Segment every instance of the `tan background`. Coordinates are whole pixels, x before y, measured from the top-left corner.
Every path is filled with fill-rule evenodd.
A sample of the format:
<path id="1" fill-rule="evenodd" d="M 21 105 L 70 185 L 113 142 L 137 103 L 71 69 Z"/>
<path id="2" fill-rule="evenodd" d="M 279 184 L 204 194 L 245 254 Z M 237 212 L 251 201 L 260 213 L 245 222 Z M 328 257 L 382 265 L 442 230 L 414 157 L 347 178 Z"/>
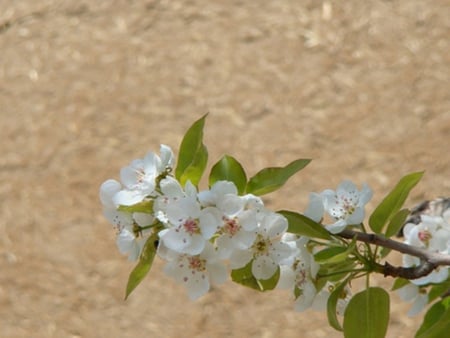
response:
<path id="1" fill-rule="evenodd" d="M 327 327 L 326 314 L 311 312 L 300 314 L 293 311 L 291 296 L 282 290 L 262 295 L 229 282 L 196 302 L 189 301 L 182 287 L 163 275 L 161 261 L 156 262 L 151 275 L 125 303 L 123 296 L 128 274 L 133 266 L 115 249 L 114 232 L 102 216 L 97 191 L 104 179 L 117 178 L 121 167 L 166 143 L 176 150 L 183 134 L 194 120 L 209 111 L 205 137 L 212 163 L 228 152 L 239 159 L 251 175 L 264 166 L 283 165 L 298 157 L 314 158 L 313 162 L 280 191 L 265 199 L 268 207 L 304 210 L 309 192 L 335 187 L 343 178 L 369 183 L 375 191 L 369 213 L 403 174 L 426 169 L 426 175 L 407 202 L 410 207 L 422 199 L 450 194 L 449 164 L 450 108 L 449 1 L 151 1 L 29 1 L 1 0 L 0 11 L 0 337 L 340 337 L 337 332 Z M 422 319 L 403 315 L 409 305 L 394 303 L 389 337 L 410 337 Z M 373 283 L 389 284 L 380 277 Z"/>

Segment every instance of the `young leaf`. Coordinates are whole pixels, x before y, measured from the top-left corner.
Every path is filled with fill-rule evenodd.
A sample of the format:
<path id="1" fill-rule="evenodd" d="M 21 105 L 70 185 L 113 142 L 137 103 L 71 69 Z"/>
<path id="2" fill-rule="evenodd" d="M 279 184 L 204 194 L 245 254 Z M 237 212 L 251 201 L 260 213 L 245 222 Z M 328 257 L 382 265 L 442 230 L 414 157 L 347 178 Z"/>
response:
<path id="1" fill-rule="evenodd" d="M 327 315 L 330 326 L 339 331 L 343 330 L 341 325 L 337 317 L 337 312 L 336 310 L 338 301 L 344 289 L 348 282 L 348 280 L 345 280 L 336 287 L 330 295 L 327 302 Z"/>
<path id="2" fill-rule="evenodd" d="M 402 209 L 395 214 L 390 221 L 386 229 L 386 233 L 385 234 L 387 238 L 389 238 L 394 235 L 398 234 L 400 230 L 404 224 L 406 219 L 410 212 L 408 209 Z"/>
<path id="3" fill-rule="evenodd" d="M 143 201 L 138 203 L 130 206 L 121 205 L 118 207 L 118 211 L 121 211 L 131 213 L 137 212 L 142 213 L 153 213 L 153 200 L 145 200 Z"/>
<path id="4" fill-rule="evenodd" d="M 208 156 L 207 148 L 203 143 L 203 131 L 206 115 L 205 115 L 195 122 L 187 131 L 181 143 L 175 172 L 175 176 L 180 182 L 183 187 L 188 180 L 196 186 L 197 186 L 206 167 Z"/>
<path id="5" fill-rule="evenodd" d="M 209 185 L 212 186 L 216 182 L 221 180 L 225 180 L 233 182 L 236 186 L 238 190 L 239 195 L 243 194 L 245 191 L 247 180 L 246 174 L 241 164 L 234 158 L 230 156 L 226 155 L 212 167 L 211 172 L 209 178 Z"/>
<path id="6" fill-rule="evenodd" d="M 127 285 L 125 298 L 126 300 L 133 290 L 137 287 L 147 274 L 150 270 L 156 253 L 157 245 L 156 245 L 158 238 L 158 233 L 155 233 L 148 238 L 144 246 L 138 263 L 130 274 Z"/>
<path id="7" fill-rule="evenodd" d="M 388 194 L 374 211 L 369 219 L 369 224 L 372 230 L 376 233 L 382 233 L 383 228 L 388 221 L 398 212 L 403 205 L 412 188 L 417 184 L 423 175 L 423 172 L 416 172 L 405 176 L 399 181 L 392 191 Z"/>
<path id="8" fill-rule="evenodd" d="M 389 319 L 390 304 L 389 299 L 389 295 L 384 289 L 377 287 L 371 287 L 353 296 L 346 308 L 343 325 L 344 331 L 344 336 L 347 338 L 382 338 L 386 335 Z"/>
<path id="9" fill-rule="evenodd" d="M 255 195 L 263 195 L 274 191 L 278 189 L 293 175 L 297 172 L 304 168 L 311 160 L 309 159 L 299 159 L 290 163 L 284 167 L 276 167 L 266 168 L 261 170 L 248 181 L 246 189 L 246 193 L 251 193 Z"/>
<path id="10" fill-rule="evenodd" d="M 253 275 L 251 269 L 253 261 L 252 259 L 245 267 L 238 269 L 232 270 L 231 277 L 233 281 L 244 286 L 249 287 L 258 291 L 266 291 L 271 290 L 275 288 L 278 282 L 280 275 L 280 269 L 278 268 L 276 272 L 273 276 L 266 280 L 257 280 Z"/>
<path id="11" fill-rule="evenodd" d="M 320 224 L 301 214 L 292 211 L 283 210 L 276 212 L 283 215 L 288 221 L 288 229 L 287 231 L 294 234 L 306 236 L 312 238 L 319 238 L 329 240 L 332 238 L 328 231 Z"/>
<path id="12" fill-rule="evenodd" d="M 393 285 L 391 289 L 391 291 L 394 291 L 403 287 L 410 283 L 409 280 L 401 278 L 396 278 Z"/>
<path id="13" fill-rule="evenodd" d="M 338 263 L 346 260 L 351 252 L 353 252 L 356 245 L 356 239 L 347 247 L 330 247 L 317 252 L 314 256 L 315 261 L 319 263 L 326 263 L 330 264 L 334 263 Z"/>
<path id="14" fill-rule="evenodd" d="M 448 333 L 450 330 L 450 309 L 446 308 L 441 302 L 437 302 L 428 310 L 420 327 L 415 336 L 417 338 L 435 338 L 448 337 Z"/>

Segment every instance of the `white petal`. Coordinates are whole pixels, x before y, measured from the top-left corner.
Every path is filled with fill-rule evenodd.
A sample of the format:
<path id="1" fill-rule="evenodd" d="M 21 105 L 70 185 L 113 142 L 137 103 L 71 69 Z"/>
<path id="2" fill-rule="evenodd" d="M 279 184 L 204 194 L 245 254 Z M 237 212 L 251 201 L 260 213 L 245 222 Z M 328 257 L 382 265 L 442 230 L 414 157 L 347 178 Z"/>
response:
<path id="1" fill-rule="evenodd" d="M 270 256 L 272 260 L 276 263 L 278 263 L 288 258 L 297 251 L 292 250 L 292 247 L 285 243 L 279 242 L 278 243 L 274 243 L 272 244 L 272 248 L 269 253 Z"/>
<path id="2" fill-rule="evenodd" d="M 200 254 L 203 250 L 205 246 L 205 240 L 201 235 L 195 234 L 191 236 L 190 241 L 190 245 L 184 248 L 183 252 L 184 252 L 191 255 L 196 255 Z"/>
<path id="3" fill-rule="evenodd" d="M 172 150 L 169 146 L 162 144 L 161 143 L 160 150 L 161 166 L 160 170 L 161 172 L 167 168 L 165 167 L 173 168 L 175 160 L 174 155 Z"/>
<path id="4" fill-rule="evenodd" d="M 315 222 L 319 222 L 323 217 L 324 211 L 323 196 L 317 193 L 310 193 L 309 202 L 309 204 L 307 208 L 304 213 L 305 216 L 315 221 Z"/>
<path id="5" fill-rule="evenodd" d="M 300 312 L 304 311 L 312 306 L 314 299 L 316 295 L 316 289 L 314 285 L 311 281 L 307 281 L 303 284 L 302 289 L 302 293 L 297 299 L 294 306 L 295 310 Z"/>
<path id="6" fill-rule="evenodd" d="M 345 229 L 347 225 L 347 224 L 345 220 L 338 220 L 338 221 L 331 225 L 326 225 L 325 227 L 330 233 L 335 234 L 339 233 Z"/>
<path id="7" fill-rule="evenodd" d="M 139 190 L 122 190 L 115 194 L 113 198 L 113 202 L 118 206 L 119 205 L 123 205 L 128 206 L 136 204 L 140 202 L 146 197 L 145 193 Z"/>
<path id="8" fill-rule="evenodd" d="M 184 277 L 188 278 L 184 282 L 188 292 L 189 297 L 191 300 L 195 300 L 207 293 L 209 291 L 210 285 L 209 280 L 205 274 L 197 271 L 196 272 Z"/>
<path id="9" fill-rule="evenodd" d="M 232 269 L 236 269 L 241 268 L 248 264 L 252 258 L 252 253 L 248 250 L 235 250 L 230 257 L 230 266 Z"/>
<path id="10" fill-rule="evenodd" d="M 364 209 L 359 207 L 357 207 L 353 213 L 347 218 L 346 223 L 349 225 L 357 225 L 361 223 L 364 219 Z"/>
<path id="11" fill-rule="evenodd" d="M 267 230 L 267 234 L 268 238 L 281 237 L 288 227 L 288 223 L 285 217 L 279 214 L 274 213 L 270 213 L 265 219 L 265 224 L 264 224 Z"/>
<path id="12" fill-rule="evenodd" d="M 216 232 L 221 224 L 221 215 L 218 209 L 213 207 L 209 207 L 202 210 L 200 214 L 199 222 L 199 226 L 202 234 L 205 239 L 210 239 Z"/>
<path id="13" fill-rule="evenodd" d="M 371 188 L 365 183 L 364 182 L 360 196 L 359 202 L 361 206 L 362 206 L 368 203 L 372 197 L 373 196 L 373 192 Z"/>
<path id="14" fill-rule="evenodd" d="M 419 293 L 417 297 L 415 299 L 413 304 L 411 308 L 408 312 L 407 315 L 411 317 L 416 315 L 420 313 L 426 306 L 428 303 L 428 295 Z"/>
<path id="15" fill-rule="evenodd" d="M 118 181 L 111 179 L 110 179 L 102 183 L 100 190 L 100 199 L 103 205 L 109 207 L 115 207 L 115 206 L 112 200 L 114 195 L 122 189 L 121 185 Z"/>
<path id="16" fill-rule="evenodd" d="M 295 272 L 289 267 L 285 265 L 281 265 L 280 268 L 280 276 L 279 280 L 277 284 L 277 288 L 284 289 L 292 289 L 294 288 L 295 278 Z"/>
<path id="17" fill-rule="evenodd" d="M 153 152 L 148 152 L 146 156 L 144 157 L 143 162 L 143 168 L 146 176 L 152 177 L 154 179 L 158 174 L 158 170 L 161 166 L 161 161 L 159 157 Z"/>
<path id="18" fill-rule="evenodd" d="M 179 198 L 183 196 L 184 194 L 181 186 L 179 182 L 174 178 L 170 176 L 167 176 L 167 177 L 160 181 L 160 185 L 161 191 L 166 197 L 173 198 Z"/>
<path id="19" fill-rule="evenodd" d="M 253 276 L 257 279 L 264 279 L 262 280 L 268 279 L 274 275 L 276 271 L 278 266 L 273 260 L 273 259 L 268 256 L 264 255 L 262 255 L 255 258 L 252 264 L 252 272 Z"/>

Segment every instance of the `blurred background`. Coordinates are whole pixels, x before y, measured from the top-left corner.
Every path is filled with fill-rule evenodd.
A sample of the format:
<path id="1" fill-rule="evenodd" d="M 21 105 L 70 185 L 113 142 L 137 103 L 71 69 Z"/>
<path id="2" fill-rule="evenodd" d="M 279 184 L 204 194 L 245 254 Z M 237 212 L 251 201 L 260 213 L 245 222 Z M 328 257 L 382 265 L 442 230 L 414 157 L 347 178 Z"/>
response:
<path id="1" fill-rule="evenodd" d="M 195 302 L 189 301 L 184 289 L 162 273 L 162 262 L 157 260 L 149 277 L 124 301 L 125 284 L 133 266 L 115 247 L 115 232 L 103 217 L 97 193 L 101 183 L 109 178 L 118 178 L 121 167 L 166 143 L 176 151 L 183 135 L 192 122 L 209 111 L 204 137 L 213 163 L 226 153 L 238 158 L 251 176 L 265 166 L 281 166 L 297 158 L 313 158 L 313 162 L 278 192 L 265 197 L 268 208 L 303 211 L 310 192 L 336 187 L 343 178 L 370 185 L 376 193 L 366 209 L 369 213 L 404 174 L 425 169 L 425 176 L 406 202 L 409 208 L 422 200 L 450 194 L 449 164 L 450 114 L 450 8 L 447 1 L 239 1 L 98 0 L 94 1 L 1 0 L 0 11 L 0 337 L 341 337 L 327 325 L 326 313 L 295 313 L 292 296 L 284 290 L 261 294 L 228 282 Z M 422 319 L 405 317 L 409 304 L 402 304 L 394 294 L 388 337 L 411 337 Z M 373 284 L 390 285 L 391 281 L 380 276 Z"/>

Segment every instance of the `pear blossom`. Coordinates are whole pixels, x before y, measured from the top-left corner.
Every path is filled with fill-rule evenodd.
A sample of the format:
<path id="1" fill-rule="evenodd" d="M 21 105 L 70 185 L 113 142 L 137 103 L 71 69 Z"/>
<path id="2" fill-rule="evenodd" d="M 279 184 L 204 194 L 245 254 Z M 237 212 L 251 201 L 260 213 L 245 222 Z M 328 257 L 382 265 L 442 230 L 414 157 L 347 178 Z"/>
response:
<path id="1" fill-rule="evenodd" d="M 191 193 L 195 187 L 188 181 L 187 188 L 188 193 L 183 194 L 176 186 L 176 181 L 168 178 L 161 186 L 163 193 L 170 190 L 174 195 L 170 198 L 162 195 L 156 208 L 160 209 L 156 211 L 158 219 L 164 222 L 167 228 L 160 231 L 159 236 L 164 245 L 170 249 L 180 253 L 185 253 L 191 255 L 196 255 L 203 251 L 206 241 L 212 237 L 221 223 L 221 215 L 217 208 L 213 207 L 202 208 L 197 198 L 196 194 Z"/>
<path id="2" fill-rule="evenodd" d="M 243 250 L 248 249 L 253 243 L 256 237 L 255 229 L 257 228 L 259 217 L 263 209 L 263 204 L 260 198 L 253 195 L 238 196 L 234 183 L 226 181 L 218 181 L 213 185 L 209 191 L 199 193 L 199 199 L 203 205 L 214 205 L 221 213 L 222 217 L 222 221 L 217 232 L 217 236 L 215 242 L 218 252 L 222 258 L 229 258 L 235 249 Z"/>
<path id="3" fill-rule="evenodd" d="M 165 145 L 161 145 L 160 151 L 161 157 L 152 152 L 150 152 L 142 159 L 133 160 L 130 165 L 121 169 L 120 174 L 121 180 L 125 187 L 126 188 L 115 194 L 114 201 L 116 205 L 132 205 L 140 202 L 145 198 L 154 195 L 158 177 L 167 173 L 173 169 L 174 161 L 174 156 L 171 148 Z"/>
<path id="4" fill-rule="evenodd" d="M 397 290 L 400 298 L 404 301 L 408 302 L 412 302 L 413 304 L 411 308 L 408 312 L 407 315 L 411 317 L 418 314 L 427 306 L 428 302 L 428 297 L 427 293 L 416 285 L 409 283 L 402 287 Z"/>
<path id="5" fill-rule="evenodd" d="M 360 224 L 364 219 L 365 214 L 364 207 L 371 198 L 372 196 L 372 191 L 367 184 L 363 184 L 362 190 L 358 191 L 357 187 L 351 181 L 345 180 L 338 187 L 336 191 L 328 189 L 321 193 L 323 200 L 324 209 L 335 221 L 335 223 L 326 226 L 327 230 L 334 234 L 341 232 L 348 225 L 353 225 Z"/>
<path id="6" fill-rule="evenodd" d="M 224 264 L 220 259 L 213 246 L 207 241 L 202 252 L 196 255 L 192 255 L 176 252 L 169 249 L 160 244 L 158 250 L 158 254 L 168 261 L 164 269 L 165 273 L 186 287 L 189 296 L 191 300 L 195 300 L 208 292 L 210 288 L 211 283 L 218 284 L 225 282 L 227 275 L 227 270 Z"/>
<path id="7" fill-rule="evenodd" d="M 135 261 L 140 255 L 147 239 L 153 230 L 144 228 L 154 222 L 154 218 L 151 214 L 143 213 L 131 213 L 117 210 L 112 198 L 121 188 L 121 184 L 114 180 L 107 180 L 100 186 L 100 198 L 104 209 L 103 211 L 106 218 L 117 229 L 117 236 L 116 243 L 120 252 L 123 254 L 127 254 L 130 261 Z"/>
<path id="8" fill-rule="evenodd" d="M 255 278 L 260 279 L 268 279 L 274 275 L 282 261 L 288 258 L 293 252 L 293 250 L 287 243 L 281 242 L 281 238 L 287 229 L 287 221 L 282 215 L 272 212 L 266 211 L 264 216 L 261 221 L 260 225 L 255 229 L 255 240 L 251 247 L 246 250 L 234 250 L 230 257 L 230 265 L 232 269 L 242 268 L 251 261 L 252 263 L 252 273 Z"/>
<path id="9" fill-rule="evenodd" d="M 437 252 L 445 254 L 450 254 L 450 226 L 444 217 L 439 216 L 421 215 L 421 221 L 418 225 L 411 223 L 406 224 L 403 231 L 405 238 L 404 243 L 426 249 L 432 252 Z M 440 283 L 447 279 L 449 275 L 449 268 L 446 266 L 439 266 L 429 274 L 423 277 L 417 279 L 411 280 L 411 283 L 418 285 L 424 285 L 432 283 Z M 417 266 L 421 264 L 420 258 L 409 255 L 403 255 L 403 266 L 408 267 Z"/>
<path id="10" fill-rule="evenodd" d="M 294 249 L 293 251 L 295 254 L 282 261 L 280 278 L 277 287 L 282 288 L 288 288 L 296 292 L 296 290 L 301 291 L 295 302 L 294 307 L 297 311 L 301 312 L 311 307 L 316 296 L 317 292 L 314 282 L 320 267 L 319 264 L 314 261 L 314 256 L 310 253 L 306 247 L 306 243 L 310 240 L 306 237 L 300 237 L 299 239 L 287 240 L 289 236 L 284 235 L 283 240 Z"/>

